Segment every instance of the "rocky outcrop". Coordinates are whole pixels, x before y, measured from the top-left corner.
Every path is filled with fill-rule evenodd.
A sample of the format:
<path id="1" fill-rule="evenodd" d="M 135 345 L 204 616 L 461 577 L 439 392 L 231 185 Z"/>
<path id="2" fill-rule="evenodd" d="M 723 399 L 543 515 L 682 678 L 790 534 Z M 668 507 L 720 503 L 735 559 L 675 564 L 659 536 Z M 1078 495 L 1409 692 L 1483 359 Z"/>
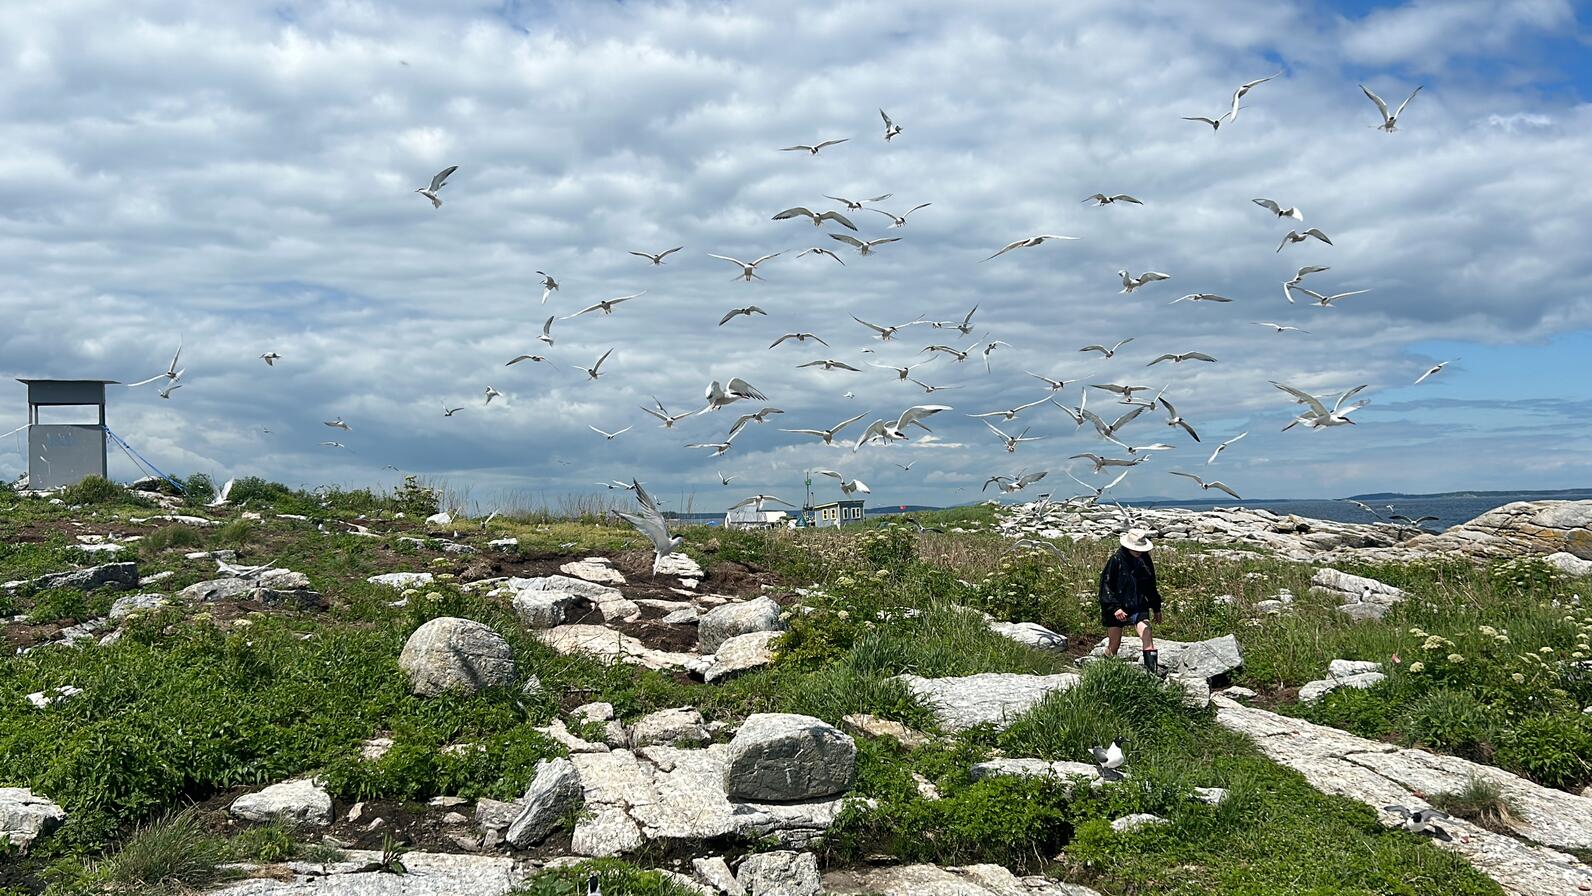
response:
<path id="1" fill-rule="evenodd" d="M 128 590 L 138 587 L 139 579 L 136 562 L 117 562 L 81 569 L 48 574 L 30 580 L 4 583 L 7 590 L 14 590 L 25 585 L 34 590 L 65 588 L 84 590 L 93 590 L 101 587 L 116 590 Z"/>
<path id="2" fill-rule="evenodd" d="M 747 717 L 729 744 L 723 787 L 730 798 L 758 802 L 791 802 L 820 799 L 843 793 L 853 787 L 856 771 L 856 746 L 851 737 L 819 719 L 805 715 L 782 713 L 760 713 Z"/>
<path id="3" fill-rule="evenodd" d="M 440 617 L 423 624 L 407 639 L 398 661 L 400 668 L 408 675 L 413 691 L 421 696 L 434 696 L 451 690 L 474 691 L 511 684 L 515 676 L 515 663 L 508 643 L 488 626 L 475 621 L 453 617 Z"/>
<path id="4" fill-rule="evenodd" d="M 1173 677 L 1196 678 L 1208 680 L 1234 671 L 1241 667 L 1243 662 L 1241 647 L 1233 635 L 1225 635 L 1197 642 L 1182 642 L 1156 638 L 1155 645 L 1159 653 L 1159 667 Z M 1127 662 L 1136 663 L 1141 659 L 1141 648 L 1136 638 L 1124 637 L 1118 656 Z M 1103 638 L 1088 655 L 1096 659 L 1105 657 L 1107 641 Z"/>
<path id="5" fill-rule="evenodd" d="M 131 595 L 119 598 L 111 604 L 108 614 L 108 619 L 112 622 L 119 622 L 139 612 L 156 610 L 168 604 L 169 600 L 165 595 L 153 593 Z"/>
<path id="6" fill-rule="evenodd" d="M 694 654 L 662 651 L 647 647 L 637 638 L 600 625 L 572 624 L 559 626 L 538 633 L 539 639 L 550 648 L 562 654 L 579 654 L 607 663 L 626 663 L 656 670 L 676 670 L 694 667 L 702 658 Z"/>
<path id="7" fill-rule="evenodd" d="M 1300 688 L 1298 699 L 1302 702 L 1314 702 L 1332 691 L 1342 688 L 1368 689 L 1384 681 L 1387 677 L 1382 671 L 1382 666 L 1379 662 L 1336 659 L 1330 662 L 1327 678 L 1308 682 Z"/>
<path id="8" fill-rule="evenodd" d="M 823 876 L 824 891 L 841 896 L 993 896 L 1101 896 L 1097 891 L 1084 886 L 1056 881 L 1043 876 L 1019 877 L 1001 865 L 985 864 L 957 867 L 941 867 L 925 864 L 831 871 Z"/>
<path id="9" fill-rule="evenodd" d="M 589 557 L 582 560 L 565 563 L 559 567 L 561 573 L 590 582 L 608 585 L 621 585 L 626 583 L 626 577 L 617 570 L 607 558 L 599 557 Z"/>
<path id="10" fill-rule="evenodd" d="M 534 869 L 510 858 L 451 853 L 407 852 L 401 857 L 407 874 L 391 874 L 377 869 L 383 857 L 379 851 L 347 850 L 342 861 L 326 863 L 294 862 L 251 869 L 259 878 L 230 885 L 212 892 L 211 896 L 459 896 L 504 896 L 527 879 Z"/>
<path id="11" fill-rule="evenodd" d="M 1077 684 L 1079 676 L 1075 674 L 1031 675 L 1004 673 L 982 673 L 963 677 L 930 679 L 908 674 L 896 677 L 933 711 L 941 727 L 947 731 L 954 732 L 985 724 L 1006 727 L 1050 694 L 1069 689 Z"/>
<path id="12" fill-rule="evenodd" d="M 1061 653 L 1065 651 L 1068 643 L 1067 637 L 1036 623 L 1030 622 L 1004 622 L 992 621 L 988 623 L 989 629 L 996 634 L 1035 649 Z"/>
<path id="13" fill-rule="evenodd" d="M 434 574 L 427 572 L 396 572 L 372 576 L 367 579 L 369 583 L 397 589 L 417 588 L 429 585 L 434 582 Z"/>
<path id="14" fill-rule="evenodd" d="M 630 730 L 630 743 L 636 747 L 702 743 L 709 739 L 702 714 L 694 708 L 686 707 L 658 711 L 647 715 L 637 720 Z"/>
<path id="15" fill-rule="evenodd" d="M 587 599 L 606 622 L 622 622 L 633 621 L 640 618 L 641 610 L 638 604 L 627 598 L 618 590 L 603 584 L 565 575 L 554 575 L 533 578 L 512 577 L 491 593 L 508 595 L 512 598 L 528 593 L 551 593 L 565 595 L 573 595 Z"/>
<path id="16" fill-rule="evenodd" d="M 1357 620 L 1381 620 L 1391 607 L 1406 600 L 1409 596 L 1403 590 L 1372 578 L 1349 574 L 1329 567 L 1316 570 L 1311 581 L 1311 592 L 1327 596 L 1337 601 L 1339 610 Z"/>
<path id="17" fill-rule="evenodd" d="M 1567 552 L 1561 551 L 1547 556 L 1544 561 L 1565 574 L 1578 578 L 1592 576 L 1592 560 L 1583 559 Z"/>
<path id="18" fill-rule="evenodd" d="M 724 605 L 713 609 L 700 617 L 698 624 L 698 634 L 701 652 L 705 654 L 715 653 L 724 642 L 736 636 L 759 632 L 779 630 L 781 609 L 778 603 L 767 597 L 760 597 L 749 601 Z"/>
<path id="19" fill-rule="evenodd" d="M 0 844 L 8 843 L 15 848 L 25 849 L 37 838 L 49 832 L 65 820 L 66 814 L 62 807 L 26 788 L 0 787 Z"/>
<path id="20" fill-rule="evenodd" d="M 260 791 L 238 797 L 230 806 L 229 811 L 233 816 L 244 820 L 263 823 L 281 820 L 297 825 L 325 826 L 331 823 L 333 807 L 330 795 L 320 784 L 310 779 L 302 779 L 269 786 Z"/>
<path id="21" fill-rule="evenodd" d="M 1300 773 L 1317 790 L 1359 801 L 1376 808 L 1398 804 L 1414 809 L 1429 805 L 1421 795 L 1460 791 L 1474 778 L 1494 783 L 1511 806 L 1513 830 L 1542 847 L 1454 819 L 1443 821 L 1452 836 L 1449 841 L 1433 840 L 1434 845 L 1457 852 L 1516 896 L 1569 896 L 1592 890 L 1592 867 L 1550 847 L 1585 850 L 1592 844 L 1592 799 L 1545 788 L 1493 767 L 1360 738 L 1335 729 L 1249 707 L 1220 696 L 1214 698 L 1218 724 L 1249 736 L 1267 757 Z"/>
<path id="22" fill-rule="evenodd" d="M 319 603 L 320 595 L 310 590 L 310 580 L 302 573 L 282 568 L 252 569 L 245 575 L 233 575 L 194 584 L 178 591 L 177 598 L 197 602 L 215 602 L 225 600 L 253 600 L 271 606 L 307 606 Z"/>
<path id="23" fill-rule="evenodd" d="M 1466 523 L 1436 534 L 1420 535 L 1404 543 L 1403 547 L 1413 551 L 1432 553 L 1457 553 L 1472 557 L 1501 558 L 1524 556 L 1545 556 L 1562 552 L 1584 560 L 1592 560 L 1592 501 L 1522 501 L 1508 504 L 1485 513 Z"/>

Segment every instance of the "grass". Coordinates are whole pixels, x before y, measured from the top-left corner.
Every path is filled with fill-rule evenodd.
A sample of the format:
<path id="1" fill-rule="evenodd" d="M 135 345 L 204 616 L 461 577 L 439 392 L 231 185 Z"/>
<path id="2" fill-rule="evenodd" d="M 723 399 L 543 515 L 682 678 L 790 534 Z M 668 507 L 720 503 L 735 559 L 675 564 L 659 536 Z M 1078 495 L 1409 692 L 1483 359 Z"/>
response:
<path id="1" fill-rule="evenodd" d="M 328 609 L 240 614 L 230 607 L 171 607 L 136 618 L 118 643 L 0 657 L 0 785 L 29 786 L 66 806 L 69 820 L 24 860 L 60 894 L 97 881 L 159 889 L 195 885 L 210 859 L 276 862 L 299 848 L 289 830 L 258 826 L 219 844 L 192 831 L 180 808 L 233 789 L 319 773 L 340 800 L 518 797 L 538 760 L 561 750 L 533 731 L 573 702 L 610 701 L 624 718 L 687 704 L 728 723 L 760 711 L 802 712 L 836 723 L 863 711 L 935 733 L 935 718 L 894 676 L 1072 671 L 1068 658 L 1019 646 L 988 631 L 982 616 L 1038 622 L 1085 643 L 1098 636 L 1093 581 L 1109 546 L 1061 543 L 1061 563 L 1042 553 L 1009 552 L 981 507 L 921 519 L 965 531 L 920 535 L 904 527 L 765 533 L 686 529 L 686 551 L 705 563 L 748 563 L 807 591 L 771 667 L 711 687 L 632 667 L 608 667 L 547 651 L 501 600 L 463 591 L 446 577 L 395 608 L 396 593 L 364 582 L 373 573 L 430 568 L 441 553 L 419 524 L 440 502 L 417 481 L 389 493 L 325 490 L 310 493 L 248 478 L 233 485 L 233 502 L 266 514 L 259 522 L 208 509 L 222 527 L 149 527 L 139 552 L 141 573 L 174 572 L 160 587 L 168 594 L 214 575 L 213 563 L 184 560 L 189 550 L 239 549 L 241 563 L 270 563 L 306 573 Z M 1117 663 L 1090 665 L 1077 689 L 1054 696 L 1005 732 L 970 730 L 911 753 L 886 742 L 860 739 L 858 791 L 876 803 L 852 808 L 822 848 L 825 861 L 843 864 L 877 854 L 941 863 L 991 861 L 1087 883 L 1108 894 L 1411 893 L 1497 894 L 1497 888 L 1458 859 L 1405 832 L 1383 829 L 1365 806 L 1320 794 L 1145 676 Z M 1236 562 L 1176 549 L 1159 561 L 1169 600 L 1164 636 L 1191 639 L 1236 631 L 1247 652 L 1239 682 L 1273 690 L 1323 675 L 1328 659 L 1420 655 L 1420 625 L 1474 651 L 1459 631 L 1505 615 L 1517 642 L 1553 642 L 1569 660 L 1580 625 L 1538 605 L 1569 600 L 1565 584 L 1529 570 L 1508 573 L 1447 567 L 1396 570 L 1417 597 L 1385 625 L 1347 623 L 1305 593 L 1310 569 L 1264 557 Z M 1500 761 L 1558 733 L 1547 729 L 1515 742 L 1530 725 L 1505 718 L 1460 723 L 1490 702 L 1453 670 L 1414 673 L 1396 668 L 1382 694 L 1397 712 L 1329 700 L 1317 712 L 1342 714 L 1344 727 L 1443 742 L 1450 750 L 1493 749 Z M 508 639 L 521 676 L 537 675 L 544 697 L 511 690 L 427 699 L 412 696 L 395 660 L 405 639 L 420 623 L 443 614 L 476 618 Z M 85 560 L 67 541 L 66 518 L 121 533 L 150 511 L 123 492 L 94 486 L 99 499 L 72 511 L 0 492 L 0 580 L 57 571 Z M 610 554 L 639 544 L 628 528 L 528 512 L 455 524 L 469 542 L 515 536 L 523 553 Z M 1123 736 L 1133 760 L 1129 783 L 1075 794 L 1044 780 L 970 780 L 969 766 L 997 754 L 1085 760 L 1088 747 Z M 535 877 L 524 894 L 584 893 L 585 874 L 598 873 L 606 892 L 677 896 L 675 883 L 622 862 L 600 862 Z M 46 592 L 12 597 L 14 612 L 60 616 L 101 613 L 112 595 Z M 1286 586 L 1298 596 L 1295 613 L 1250 627 L 1248 606 Z M 1172 824 L 1131 834 L 1112 833 L 1108 820 L 1136 810 L 1159 813 Z M 22 694 L 71 683 L 84 694 L 42 712 L 25 706 Z M 378 734 L 395 740 L 390 753 L 374 764 L 358 758 L 359 743 Z M 333 521 L 360 521 L 395 535 L 374 540 L 344 533 Z M 1213 808 L 1190 797 L 1199 786 L 1228 787 L 1229 801 Z M 183 866 L 169 845 L 187 838 L 198 861 Z M 913 773 L 934 782 L 944 799 L 922 799 Z M 440 748 L 465 742 L 485 748 L 446 755 Z M 1472 700 L 1437 696 L 1431 680 Z M 1554 702 L 1524 707 L 1556 719 Z"/>
<path id="2" fill-rule="evenodd" d="M 1443 792 L 1432 795 L 1429 800 L 1434 807 L 1447 812 L 1454 816 L 1471 821 L 1481 827 L 1500 833 L 1511 833 L 1514 829 L 1514 818 L 1509 801 L 1505 798 L 1499 784 L 1472 776 L 1460 790 L 1452 792 Z"/>

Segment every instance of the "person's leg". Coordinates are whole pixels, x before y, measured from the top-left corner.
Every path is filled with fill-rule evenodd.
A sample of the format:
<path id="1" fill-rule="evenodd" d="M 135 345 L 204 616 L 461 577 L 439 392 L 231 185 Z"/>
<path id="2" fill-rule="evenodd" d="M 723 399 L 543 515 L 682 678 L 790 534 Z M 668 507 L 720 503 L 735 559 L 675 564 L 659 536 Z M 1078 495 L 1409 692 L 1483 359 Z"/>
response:
<path id="1" fill-rule="evenodd" d="M 1123 630 L 1121 627 L 1108 627 L 1108 642 L 1106 648 L 1106 657 L 1114 657 L 1118 654 Z"/>
<path id="2" fill-rule="evenodd" d="M 1141 641 L 1141 655 L 1143 664 L 1146 670 L 1152 674 L 1159 674 L 1158 661 L 1158 650 L 1154 647 L 1152 631 L 1148 621 L 1139 621 L 1135 627 Z"/>

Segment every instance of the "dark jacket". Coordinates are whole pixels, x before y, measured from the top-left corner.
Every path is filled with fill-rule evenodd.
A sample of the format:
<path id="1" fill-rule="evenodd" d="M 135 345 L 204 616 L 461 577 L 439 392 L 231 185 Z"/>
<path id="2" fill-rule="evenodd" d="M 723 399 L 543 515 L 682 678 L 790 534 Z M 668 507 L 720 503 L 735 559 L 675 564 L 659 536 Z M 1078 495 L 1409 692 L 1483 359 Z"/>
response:
<path id="1" fill-rule="evenodd" d="M 1099 597 L 1103 618 L 1110 616 L 1119 608 L 1131 615 L 1146 611 L 1160 612 L 1162 605 L 1162 599 L 1157 587 L 1153 562 L 1148 554 L 1140 555 L 1120 547 L 1108 561 L 1100 576 Z"/>

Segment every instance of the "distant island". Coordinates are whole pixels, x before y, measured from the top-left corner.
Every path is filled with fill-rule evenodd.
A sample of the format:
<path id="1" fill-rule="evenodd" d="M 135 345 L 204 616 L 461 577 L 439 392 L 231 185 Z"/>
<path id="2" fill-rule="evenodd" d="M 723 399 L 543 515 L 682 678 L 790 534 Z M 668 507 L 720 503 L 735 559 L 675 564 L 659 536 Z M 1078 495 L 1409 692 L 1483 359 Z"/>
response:
<path id="1" fill-rule="evenodd" d="M 1451 498 L 1474 498 L 1479 499 L 1503 497 L 1526 498 L 1563 498 L 1571 496 L 1592 494 L 1592 488 L 1536 490 L 1531 489 L 1511 490 L 1495 490 L 1457 491 L 1421 494 L 1384 492 L 1353 495 L 1351 499 L 1364 501 L 1381 500 L 1442 499 Z"/>

